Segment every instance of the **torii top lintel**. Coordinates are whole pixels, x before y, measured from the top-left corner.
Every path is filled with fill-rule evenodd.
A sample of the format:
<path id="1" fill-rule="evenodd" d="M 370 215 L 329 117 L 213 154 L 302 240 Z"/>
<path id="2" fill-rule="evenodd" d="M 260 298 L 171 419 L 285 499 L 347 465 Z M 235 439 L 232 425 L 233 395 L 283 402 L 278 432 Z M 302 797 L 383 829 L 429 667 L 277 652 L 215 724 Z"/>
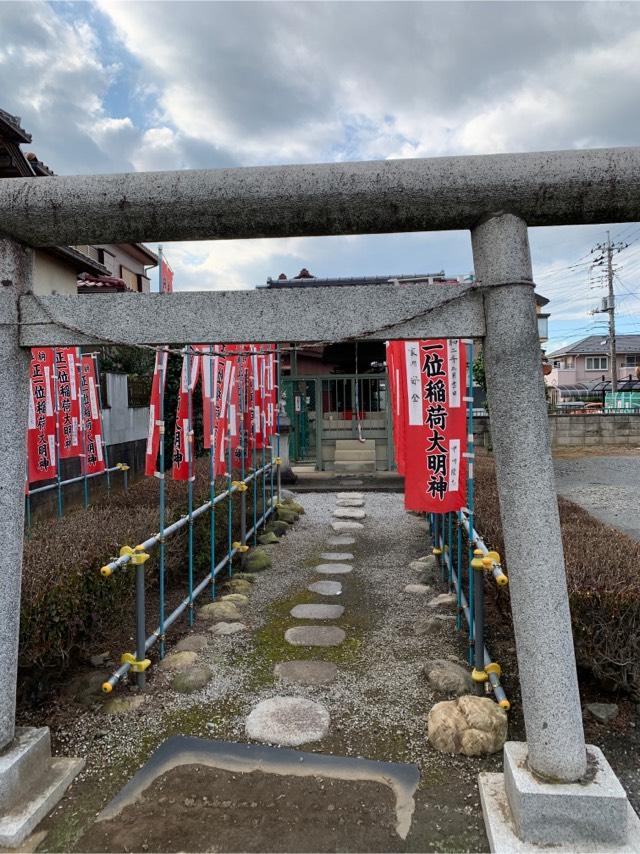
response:
<path id="1" fill-rule="evenodd" d="M 0 184 L 0 232 L 34 246 L 87 243 L 190 240 L 381 233 L 473 228 L 481 219 L 499 211 L 515 213 L 531 226 L 635 221 L 640 215 L 640 147 L 418 159 L 102 175 L 4 179 Z"/>

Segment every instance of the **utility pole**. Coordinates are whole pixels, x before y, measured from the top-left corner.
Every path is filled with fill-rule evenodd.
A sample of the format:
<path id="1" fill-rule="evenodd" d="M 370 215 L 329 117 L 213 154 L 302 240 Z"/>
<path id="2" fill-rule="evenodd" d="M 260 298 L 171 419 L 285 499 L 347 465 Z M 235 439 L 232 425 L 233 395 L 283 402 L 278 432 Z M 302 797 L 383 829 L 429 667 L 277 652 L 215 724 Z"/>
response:
<path id="1" fill-rule="evenodd" d="M 600 257 L 594 260 L 594 264 L 602 264 L 606 259 L 608 296 L 603 301 L 602 307 L 595 312 L 606 312 L 609 316 L 609 358 L 611 378 L 611 392 L 616 395 L 618 386 L 617 373 L 617 363 L 615 321 L 615 298 L 613 281 L 614 269 L 612 260 L 614 253 L 622 251 L 629 244 L 611 242 L 609 230 L 607 233 L 607 241 L 596 245 L 592 251 L 601 253 Z"/>

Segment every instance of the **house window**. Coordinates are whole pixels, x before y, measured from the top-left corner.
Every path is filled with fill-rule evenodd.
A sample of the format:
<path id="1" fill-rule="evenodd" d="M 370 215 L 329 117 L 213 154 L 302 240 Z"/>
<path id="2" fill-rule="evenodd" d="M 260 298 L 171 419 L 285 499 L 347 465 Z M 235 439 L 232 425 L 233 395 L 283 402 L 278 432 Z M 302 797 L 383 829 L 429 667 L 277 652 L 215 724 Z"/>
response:
<path id="1" fill-rule="evenodd" d="M 606 371 L 608 368 L 608 356 L 586 356 L 586 365 L 585 367 L 587 371 Z"/>
<path id="2" fill-rule="evenodd" d="M 96 251 L 97 251 L 97 260 L 106 267 L 110 274 L 113 275 L 115 272 L 115 256 L 107 250 L 98 247 Z"/>
<path id="3" fill-rule="evenodd" d="M 626 354 L 622 367 L 635 367 L 640 365 L 640 355 L 636 354 Z"/>

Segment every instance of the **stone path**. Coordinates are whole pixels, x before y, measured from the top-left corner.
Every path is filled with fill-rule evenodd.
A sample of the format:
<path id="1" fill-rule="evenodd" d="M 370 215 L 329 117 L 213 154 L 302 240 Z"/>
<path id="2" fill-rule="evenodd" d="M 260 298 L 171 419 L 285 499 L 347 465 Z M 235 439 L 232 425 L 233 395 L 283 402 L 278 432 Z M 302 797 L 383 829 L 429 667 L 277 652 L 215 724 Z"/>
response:
<path id="1" fill-rule="evenodd" d="M 189 631 L 184 620 L 169 640 L 167 659 L 189 653 L 195 684 L 180 685 L 187 670 L 160 669 L 154 661 L 144 698 L 124 688 L 119 697 L 125 718 L 92 710 L 75 716 L 63 736 L 57 734 L 56 751 L 88 757 L 87 767 L 71 799 L 51 820 L 52 836 L 43 851 L 99 850 L 86 846 L 94 816 L 149 756 L 150 752 L 172 734 L 194 735 L 216 742 L 255 742 L 265 749 L 287 745 L 327 755 L 417 764 L 421 778 L 406 844 L 395 834 L 360 850 L 487 850 L 475 785 L 479 770 L 498 770 L 500 757 L 481 760 L 435 753 L 427 738 L 427 713 L 442 698 L 439 663 L 464 659 L 465 647 L 455 632 L 455 608 L 428 555 L 424 520 L 404 513 L 402 495 L 369 493 L 365 496 L 344 495 L 318 494 L 299 496 L 306 512 L 278 543 L 264 547 L 274 564 L 271 570 L 239 578 L 246 601 L 219 599 L 211 606 L 202 595 L 194 628 Z M 235 841 L 226 835 L 228 809 L 213 816 L 220 850 L 247 851 L 256 834 L 262 841 L 264 829 L 255 830 L 253 812 L 228 817 L 240 828 Z M 189 789 L 189 776 L 178 794 L 171 793 L 171 777 L 167 778 L 169 800 L 163 805 L 180 827 L 187 803 L 196 802 L 193 810 L 211 810 L 220 793 L 206 791 L 209 806 L 201 804 L 200 773 Z M 354 850 L 359 832 L 345 816 L 347 836 L 328 835 L 325 849 L 318 836 L 313 850 Z M 368 803 L 364 824 L 375 834 L 379 790 L 363 790 L 357 801 Z M 334 511 L 344 501 L 367 513 L 361 522 L 334 519 Z M 289 850 L 280 839 L 264 840 L 263 850 Z M 253 775 L 241 783 L 250 802 Z M 176 839 L 179 851 L 202 850 Z M 337 536 L 333 525 L 355 525 Z M 74 849 L 80 832 L 84 848 Z M 309 801 L 309 817 L 319 807 Z M 426 673 L 425 662 L 438 663 Z M 332 784 L 318 780 L 327 792 Z"/>

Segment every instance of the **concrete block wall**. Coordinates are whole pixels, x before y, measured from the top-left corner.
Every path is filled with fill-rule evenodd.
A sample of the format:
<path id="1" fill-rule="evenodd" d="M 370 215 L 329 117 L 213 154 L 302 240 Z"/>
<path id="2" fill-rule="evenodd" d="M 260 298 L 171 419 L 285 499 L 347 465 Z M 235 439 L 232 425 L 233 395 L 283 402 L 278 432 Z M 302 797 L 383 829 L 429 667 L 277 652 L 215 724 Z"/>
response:
<path id="1" fill-rule="evenodd" d="M 556 415 L 552 413 L 549 417 L 549 428 L 552 447 L 632 446 L 640 446 L 640 415 L 626 414 Z M 489 420 L 487 416 L 474 418 L 474 434 L 476 443 L 481 446 L 486 445 L 489 426 Z"/>

